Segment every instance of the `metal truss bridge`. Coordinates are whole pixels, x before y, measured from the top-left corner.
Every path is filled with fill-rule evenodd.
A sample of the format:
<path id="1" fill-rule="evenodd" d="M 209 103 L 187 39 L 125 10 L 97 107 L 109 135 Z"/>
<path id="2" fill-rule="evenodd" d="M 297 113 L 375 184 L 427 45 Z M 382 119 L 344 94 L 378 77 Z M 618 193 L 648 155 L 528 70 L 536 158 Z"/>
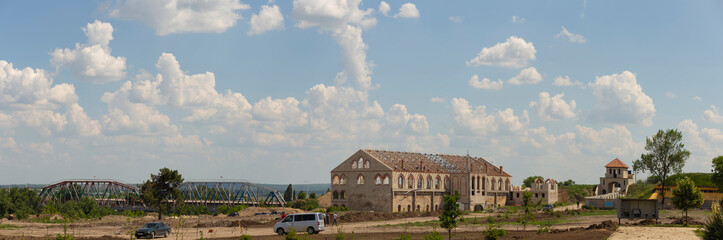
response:
<path id="1" fill-rule="evenodd" d="M 266 205 L 285 206 L 286 202 L 277 190 L 267 187 L 241 180 L 203 180 L 183 182 L 179 187 L 181 193 L 180 198 L 186 204 L 213 207 L 223 205 L 238 205 L 242 204 L 250 206 Z M 46 204 L 56 201 L 78 201 L 85 196 L 95 199 L 100 206 L 106 206 L 116 209 L 145 209 L 145 205 L 143 204 L 137 187 L 114 180 L 83 179 L 85 180 L 64 180 L 44 187 L 40 193 L 41 203 Z M 166 201 L 176 201 L 171 198 Z"/>

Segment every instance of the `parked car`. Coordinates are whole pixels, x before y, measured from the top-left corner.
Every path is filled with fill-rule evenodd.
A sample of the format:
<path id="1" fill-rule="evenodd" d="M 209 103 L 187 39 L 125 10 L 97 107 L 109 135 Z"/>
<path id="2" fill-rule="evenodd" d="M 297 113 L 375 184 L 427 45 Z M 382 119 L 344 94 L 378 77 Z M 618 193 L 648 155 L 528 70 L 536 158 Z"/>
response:
<path id="1" fill-rule="evenodd" d="M 171 232 L 171 228 L 165 224 L 160 222 L 150 222 L 152 223 L 147 223 L 142 227 L 140 229 L 136 230 L 135 235 L 138 238 L 148 237 L 151 238 L 155 238 L 158 236 L 168 237 L 169 236 Z"/>
<path id="2" fill-rule="evenodd" d="M 545 211 L 552 211 L 554 209 L 554 205 L 552 204 L 547 204 L 543 206 L 542 210 Z"/>
<path id="3" fill-rule="evenodd" d="M 292 230 L 292 229 L 297 232 L 305 231 L 309 234 L 315 234 L 325 230 L 324 217 L 324 213 L 301 213 L 299 214 L 291 214 L 287 216 L 282 220 L 274 225 L 273 229 L 277 234 L 282 235 Z"/>
<path id="4" fill-rule="evenodd" d="M 239 213 L 237 212 L 233 212 L 227 215 L 229 217 L 239 216 Z"/>

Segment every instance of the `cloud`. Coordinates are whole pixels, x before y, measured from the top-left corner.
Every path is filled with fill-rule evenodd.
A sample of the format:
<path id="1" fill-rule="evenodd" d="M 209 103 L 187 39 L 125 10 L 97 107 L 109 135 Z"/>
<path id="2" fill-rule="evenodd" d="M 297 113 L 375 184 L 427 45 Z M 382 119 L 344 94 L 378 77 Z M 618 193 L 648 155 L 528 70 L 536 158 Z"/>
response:
<path id="1" fill-rule="evenodd" d="M 536 51 L 534 45 L 530 42 L 528 42 L 521 38 L 514 36 L 510 36 L 506 42 L 498 43 L 491 47 L 482 49 L 476 57 L 466 62 L 467 66 L 479 66 L 483 65 L 496 66 L 515 68 L 521 68 L 527 66 L 530 60 L 535 60 Z"/>
<path id="2" fill-rule="evenodd" d="M 68 134 L 73 133 L 84 136 L 100 135 L 100 126 L 97 120 L 93 120 L 89 118 L 83 108 L 78 105 L 78 98 L 73 85 L 64 83 L 60 84 L 53 84 L 53 80 L 41 69 L 26 68 L 22 69 L 15 69 L 12 63 L 0 60 L 0 128 L 14 128 L 18 126 L 26 126 L 36 130 L 44 136 L 49 137 L 55 133 Z M 64 114 L 58 110 L 65 108 Z"/>
<path id="3" fill-rule="evenodd" d="M 430 102 L 437 103 L 442 103 L 446 101 L 444 98 L 438 97 L 434 97 L 430 99 Z"/>
<path id="4" fill-rule="evenodd" d="M 707 121 L 720 124 L 723 123 L 723 117 L 719 112 L 715 105 L 711 105 L 710 108 L 712 109 L 705 110 L 703 114 L 703 119 Z"/>
<path id="5" fill-rule="evenodd" d="M 565 75 L 566 76 L 558 76 L 554 78 L 553 85 L 556 86 L 582 86 L 582 83 L 579 81 L 572 81 L 569 76 Z"/>
<path id="6" fill-rule="evenodd" d="M 696 123 L 689 119 L 687 119 L 680 122 L 677 127 L 682 133 L 686 147 L 691 153 L 691 155 L 685 167 L 693 171 L 708 171 L 710 168 L 711 160 L 715 157 L 720 156 L 723 151 L 723 130 L 712 128 L 705 128 L 699 129 Z"/>
<path id="7" fill-rule="evenodd" d="M 464 16 L 451 16 L 448 18 L 450 22 L 457 23 L 462 23 L 464 19 Z"/>
<path id="8" fill-rule="evenodd" d="M 678 98 L 677 97 L 673 92 L 669 91 L 667 91 L 666 93 L 665 91 L 665 96 L 672 99 Z"/>
<path id="9" fill-rule="evenodd" d="M 481 89 L 494 90 L 498 90 L 502 88 L 504 84 L 502 80 L 494 81 L 492 81 L 487 78 L 480 80 L 479 79 L 478 75 L 473 75 L 468 82 L 470 86 L 476 88 Z"/>
<path id="10" fill-rule="evenodd" d="M 385 16 L 389 16 L 389 12 L 391 9 L 390 5 L 384 1 L 381 1 L 378 8 L 381 13 Z"/>
<path id="11" fill-rule="evenodd" d="M 418 114 L 409 114 L 405 105 L 399 104 L 394 104 L 387 112 L 385 118 L 385 124 L 384 128 L 387 135 L 391 133 L 394 136 L 398 136 L 414 134 L 426 134 L 429 130 L 429 126 L 425 116 Z"/>
<path id="12" fill-rule="evenodd" d="M 102 120 L 104 132 L 115 134 L 154 134 L 173 135 L 178 134 L 178 127 L 170 123 L 170 117 L 161 113 L 155 106 L 143 103 L 132 102 L 128 99 L 132 89 L 132 83 L 128 80 L 117 90 L 113 92 L 107 92 L 101 97 L 101 101 L 107 104 L 108 108 L 108 112 L 102 116 Z"/>
<path id="13" fill-rule="evenodd" d="M 576 117 L 576 104 L 575 100 L 571 100 L 568 104 L 562 97 L 565 95 L 563 93 L 550 97 L 550 94 L 546 92 L 540 92 L 538 101 L 531 101 L 529 105 L 535 112 L 540 119 L 544 121 L 554 121 L 564 119 L 568 119 Z"/>
<path id="14" fill-rule="evenodd" d="M 371 64 L 366 61 L 367 54 L 366 56 L 367 45 L 363 41 L 361 28 L 348 25 L 348 26 L 337 30 L 332 35 L 342 49 L 341 53 L 342 57 L 341 63 L 345 70 L 342 74 L 345 76 L 350 75 L 358 87 L 362 89 L 369 89 L 373 87 L 371 81 Z"/>
<path id="15" fill-rule="evenodd" d="M 618 124 L 639 124 L 645 126 L 652 126 L 652 119 L 655 115 L 656 110 L 652 99 L 642 91 L 642 87 L 637 82 L 635 74 L 625 71 L 619 74 L 606 75 L 597 77 L 594 83 L 588 84 L 593 90 L 593 94 L 597 100 L 591 116 L 593 119 Z"/>
<path id="16" fill-rule="evenodd" d="M 110 17 L 128 20 L 137 20 L 154 29 L 158 35 L 164 36 L 170 34 L 196 32 L 201 33 L 210 32 L 221 33 L 234 26 L 238 20 L 243 17 L 237 11 L 249 9 L 249 5 L 243 4 L 236 0 L 162 0 L 156 1 L 134 0 L 125 0 L 118 3 L 110 12 Z"/>
<path id="17" fill-rule="evenodd" d="M 416 5 L 412 3 L 404 3 L 399 9 L 399 13 L 394 16 L 396 19 L 396 17 L 403 18 L 419 18 L 420 14 L 420 13 L 416 7 Z"/>
<path id="18" fill-rule="evenodd" d="M 512 18 L 512 22 L 514 23 L 518 23 L 520 24 L 525 22 L 525 18 L 516 16 L 513 15 Z"/>
<path id="19" fill-rule="evenodd" d="M 541 75 L 537 72 L 536 68 L 532 67 L 531 67 L 523 69 L 518 75 L 517 75 L 511 78 L 507 81 L 510 84 L 515 85 L 532 84 L 536 84 L 542 81 L 543 81 L 543 79 Z"/>
<path id="20" fill-rule="evenodd" d="M 696 101 L 702 101 L 702 98 L 699 96 L 694 96 L 692 99 Z"/>
<path id="21" fill-rule="evenodd" d="M 279 9 L 278 5 L 269 6 L 264 4 L 258 14 L 253 14 L 250 20 L 250 28 L 247 34 L 250 35 L 256 35 L 261 34 L 267 31 L 283 29 L 284 19 Z"/>
<path id="22" fill-rule="evenodd" d="M 571 33 L 563 26 L 562 27 L 562 31 L 555 36 L 556 39 L 559 38 L 565 39 L 573 43 L 584 43 L 587 41 L 585 37 L 579 34 Z"/>
<path id="23" fill-rule="evenodd" d="M 86 44 L 80 44 L 76 43 L 75 49 L 55 49 L 55 51 L 50 53 L 52 57 L 51 62 L 51 66 L 58 68 L 66 67 L 70 68 L 74 75 L 81 80 L 99 84 L 117 81 L 125 77 L 126 61 L 125 57 L 112 57 L 111 50 L 108 44 L 113 38 L 112 34 L 113 28 L 110 23 L 97 21 L 87 24 L 87 27 L 83 28 L 88 40 Z"/>
<path id="24" fill-rule="evenodd" d="M 308 28 L 317 26 L 325 30 L 329 30 L 333 31 L 337 29 L 343 28 L 348 24 L 356 25 L 366 29 L 375 26 L 378 21 L 372 15 L 374 9 L 361 10 L 359 7 L 361 0 L 333 0 L 329 1 L 321 0 L 294 0 L 292 14 L 299 23 L 296 25 L 301 28 Z"/>
<path id="25" fill-rule="evenodd" d="M 488 135 L 494 133 L 511 134 L 519 134 L 523 132 L 529 123 L 529 117 L 527 111 L 523 111 L 522 117 L 516 116 L 513 109 L 509 108 L 504 110 L 500 110 L 492 114 L 488 114 L 484 105 L 476 106 L 473 108 L 465 98 L 453 98 L 451 101 L 453 111 L 453 115 L 457 126 L 457 134 L 465 135 L 469 133 L 481 135 Z"/>

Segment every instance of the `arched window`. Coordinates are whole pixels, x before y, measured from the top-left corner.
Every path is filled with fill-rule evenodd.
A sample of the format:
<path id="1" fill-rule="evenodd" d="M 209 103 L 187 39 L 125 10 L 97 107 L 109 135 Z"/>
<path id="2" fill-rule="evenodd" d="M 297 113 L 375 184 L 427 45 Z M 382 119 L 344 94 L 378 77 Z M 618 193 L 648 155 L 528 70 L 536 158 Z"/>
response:
<path id="1" fill-rule="evenodd" d="M 433 177 L 429 176 L 427 178 L 427 189 L 431 189 L 432 187 L 432 178 Z"/>
<path id="2" fill-rule="evenodd" d="M 340 199 L 345 199 L 346 197 L 345 191 L 341 191 L 340 195 Z"/>
<path id="3" fill-rule="evenodd" d="M 485 177 L 482 177 L 482 189 L 485 190 L 486 188 L 486 184 Z"/>
<path id="4" fill-rule="evenodd" d="M 498 190 L 502 190 L 502 186 L 503 184 L 502 179 L 499 179 L 498 185 L 499 183 L 498 187 Z"/>
<path id="5" fill-rule="evenodd" d="M 347 183 L 347 181 L 345 175 L 341 175 L 340 180 L 340 184 L 342 184 L 342 185 Z"/>
<path id="6" fill-rule="evenodd" d="M 496 189 L 496 182 L 494 178 L 491 180 L 491 189 L 494 190 Z"/>
<path id="7" fill-rule="evenodd" d="M 407 205 L 407 212 L 411 211 L 411 206 L 409 205 Z"/>
<path id="8" fill-rule="evenodd" d="M 338 199 L 339 197 L 339 195 L 337 191 L 334 191 L 333 194 L 333 199 Z"/>
<path id="9" fill-rule="evenodd" d="M 400 175 L 398 178 L 398 188 L 403 189 L 401 188 L 405 188 L 404 187 L 403 181 L 404 179 L 403 175 Z"/>
<path id="10" fill-rule="evenodd" d="M 383 184 L 386 185 L 390 184 L 390 177 L 387 175 L 385 175 L 383 179 Z"/>
<path id="11" fill-rule="evenodd" d="M 480 187 L 481 183 L 480 185 L 481 180 L 480 182 L 480 177 L 477 177 L 477 190 L 480 190 L 481 186 Z"/>
<path id="12" fill-rule="evenodd" d="M 420 189 L 422 189 L 423 185 L 423 179 L 421 175 L 419 176 L 418 177 L 417 188 Z"/>
<path id="13" fill-rule="evenodd" d="M 410 175 L 408 179 L 408 188 L 413 189 L 414 187 L 414 180 L 413 176 Z"/>
<path id="14" fill-rule="evenodd" d="M 417 206 L 416 212 L 417 210 L 418 212 L 421 211 L 421 207 L 422 206 L 418 205 Z"/>
<path id="15" fill-rule="evenodd" d="M 352 169 L 356 169 L 357 167 L 357 161 L 353 161 L 352 164 Z"/>
<path id="16" fill-rule="evenodd" d="M 335 185 L 339 184 L 339 177 L 336 175 L 334 175 L 332 179 L 332 184 Z"/>
<path id="17" fill-rule="evenodd" d="M 367 161 L 365 161 L 364 166 L 364 168 L 370 168 L 370 163 L 367 159 Z"/>
<path id="18" fill-rule="evenodd" d="M 445 189 L 449 189 L 449 183 L 450 181 L 448 176 L 445 176 L 444 181 L 444 187 Z"/>
<path id="19" fill-rule="evenodd" d="M 435 179 L 435 189 L 440 189 L 440 178 L 438 175 Z"/>
<path id="20" fill-rule="evenodd" d="M 364 184 L 364 179 L 363 175 L 359 175 L 357 178 L 357 184 L 362 185 Z"/>
<path id="21" fill-rule="evenodd" d="M 401 212 L 402 210 L 401 209 L 401 205 L 398 205 L 398 210 L 396 211 Z"/>
<path id="22" fill-rule="evenodd" d="M 378 185 L 382 184 L 382 181 L 381 176 L 377 175 L 375 178 L 375 184 Z"/>
<path id="23" fill-rule="evenodd" d="M 471 181 L 471 187 L 474 191 L 475 187 L 475 178 L 476 177 L 472 176 Z"/>

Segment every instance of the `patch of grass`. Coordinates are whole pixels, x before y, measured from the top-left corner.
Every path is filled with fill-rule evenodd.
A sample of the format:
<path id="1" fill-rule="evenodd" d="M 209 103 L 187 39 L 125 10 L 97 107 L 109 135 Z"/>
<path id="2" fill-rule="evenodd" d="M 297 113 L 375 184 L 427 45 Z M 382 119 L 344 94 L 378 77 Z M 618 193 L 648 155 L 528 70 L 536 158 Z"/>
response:
<path id="1" fill-rule="evenodd" d="M 591 216 L 610 215 L 615 215 L 617 214 L 617 210 L 615 209 L 611 209 L 607 210 L 601 210 L 593 211 L 581 212 L 580 211 L 579 216 Z"/>
<path id="2" fill-rule="evenodd" d="M 20 226 L 18 226 L 7 224 L 0 224 L 0 229 L 13 229 L 24 228 Z"/>
<path id="3" fill-rule="evenodd" d="M 429 220 L 431 221 L 417 222 L 412 222 L 397 224 L 392 224 L 378 225 L 378 227 L 407 227 L 411 226 L 420 227 L 439 226 L 441 221 L 437 220 Z"/>
<path id="4" fill-rule="evenodd" d="M 67 220 L 59 219 L 57 219 L 51 220 L 50 217 L 38 217 L 40 218 L 35 218 L 31 220 L 32 222 L 41 223 L 51 223 L 58 224 L 67 223 Z"/>
<path id="5" fill-rule="evenodd" d="M 565 186 L 561 186 L 558 188 L 562 189 L 566 189 L 569 197 L 569 199 L 560 199 L 560 201 L 574 203 L 578 200 L 574 198 L 577 195 L 584 197 L 591 196 L 593 193 L 593 188 L 598 185 L 590 184 L 574 184 L 576 185 Z"/>

